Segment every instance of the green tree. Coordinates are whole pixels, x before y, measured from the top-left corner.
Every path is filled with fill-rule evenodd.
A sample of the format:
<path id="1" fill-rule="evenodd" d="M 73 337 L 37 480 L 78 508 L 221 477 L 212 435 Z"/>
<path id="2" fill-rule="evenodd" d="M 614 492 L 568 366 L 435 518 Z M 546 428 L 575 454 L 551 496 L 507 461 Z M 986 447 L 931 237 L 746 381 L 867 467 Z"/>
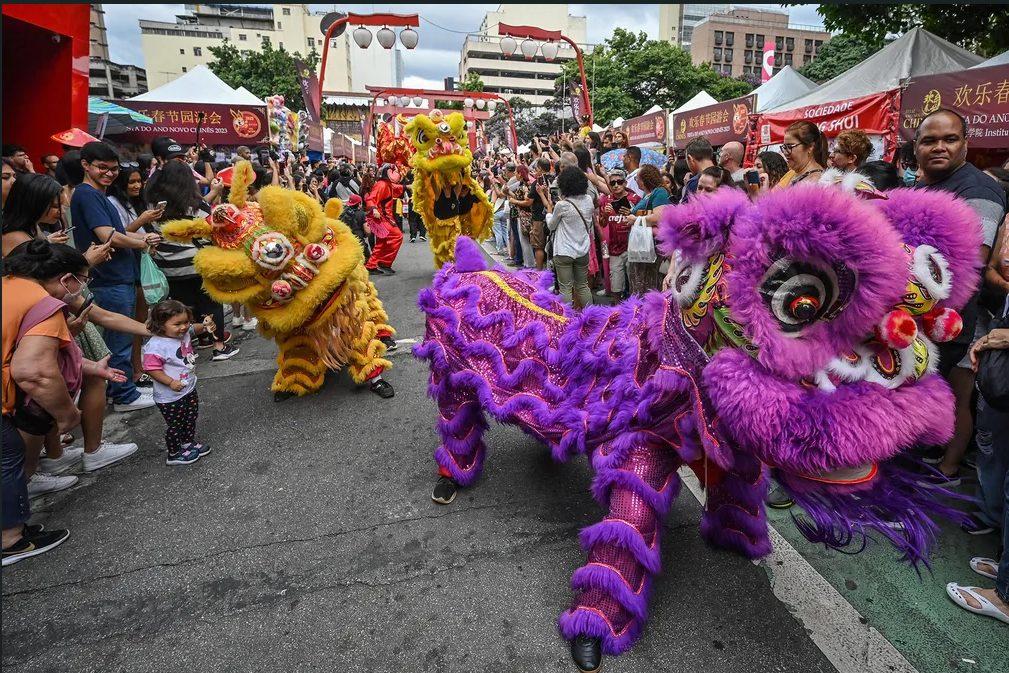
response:
<path id="1" fill-rule="evenodd" d="M 464 80 L 459 83 L 459 91 L 482 92 L 484 88 L 484 83 L 477 72 L 469 71 Z M 464 106 L 462 102 L 454 101 L 435 101 L 435 107 L 441 109 L 462 110 Z"/>
<path id="2" fill-rule="evenodd" d="M 688 53 L 681 48 L 663 40 L 650 40 L 644 32 L 634 33 L 618 27 L 610 37 L 585 57 L 586 76 L 593 103 L 594 115 L 601 124 L 617 117 L 629 118 L 642 114 L 654 104 L 672 110 L 703 90 L 721 100 L 742 96 L 754 88 L 747 82 L 722 76 L 706 64 L 694 66 Z M 566 100 L 569 93 L 560 91 L 564 82 L 581 81 L 576 61 L 564 62 L 562 74 L 557 81 L 558 90 L 554 98 Z"/>
<path id="3" fill-rule="evenodd" d="M 243 86 L 258 97 L 263 98 L 274 95 L 283 95 L 288 107 L 296 110 L 303 107 L 303 100 L 297 71 L 294 60 L 301 59 L 313 70 L 317 67 L 320 59 L 319 55 L 314 49 L 304 58 L 298 52 L 291 53 L 282 48 L 274 49 L 270 42 L 264 38 L 260 51 L 240 50 L 232 43 L 226 39 L 222 45 L 208 48 L 214 59 L 207 66 L 226 83 L 234 88 Z"/>
<path id="4" fill-rule="evenodd" d="M 904 33 L 917 25 L 955 44 L 985 56 L 993 56 L 1009 49 L 1009 13 L 1005 5 L 965 3 L 953 4 L 916 4 L 894 3 L 872 4 L 836 4 L 819 4 L 817 10 L 828 30 L 860 34 L 879 43 L 889 34 Z"/>
<path id="5" fill-rule="evenodd" d="M 798 70 L 801 74 L 817 82 L 821 83 L 845 72 L 866 59 L 881 49 L 884 45 L 884 40 L 860 33 L 842 33 L 831 38 L 822 44 L 814 60 Z"/>
<path id="6" fill-rule="evenodd" d="M 520 143 L 526 142 L 536 135 L 548 135 L 562 129 L 562 120 L 553 112 L 542 112 L 537 114 L 531 101 L 518 96 L 508 99 L 514 117 L 517 135 Z M 498 137 L 506 146 L 510 145 L 508 109 L 503 105 L 499 104 L 485 126 L 488 136 Z"/>

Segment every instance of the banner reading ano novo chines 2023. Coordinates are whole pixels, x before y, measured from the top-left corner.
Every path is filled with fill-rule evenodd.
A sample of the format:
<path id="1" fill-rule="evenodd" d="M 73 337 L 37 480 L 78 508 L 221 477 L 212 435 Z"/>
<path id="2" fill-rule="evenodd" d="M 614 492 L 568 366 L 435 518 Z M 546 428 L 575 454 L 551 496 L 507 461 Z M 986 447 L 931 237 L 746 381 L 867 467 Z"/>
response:
<path id="1" fill-rule="evenodd" d="M 136 123 L 117 133 L 115 139 L 121 142 L 146 143 L 157 137 L 168 136 L 183 144 L 195 144 L 198 125 L 200 142 L 209 145 L 252 145 L 268 142 L 269 132 L 265 107 L 209 104 L 142 102 L 115 99 L 114 103 L 148 116 L 154 120 L 153 124 Z M 204 113 L 201 124 L 200 113 Z"/>

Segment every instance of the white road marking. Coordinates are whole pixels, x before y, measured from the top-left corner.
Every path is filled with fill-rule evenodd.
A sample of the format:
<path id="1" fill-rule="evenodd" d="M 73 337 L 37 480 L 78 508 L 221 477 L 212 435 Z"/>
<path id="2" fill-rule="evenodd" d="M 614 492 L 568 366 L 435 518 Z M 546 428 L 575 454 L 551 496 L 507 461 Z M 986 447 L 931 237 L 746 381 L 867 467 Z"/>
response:
<path id="1" fill-rule="evenodd" d="M 403 339 L 397 339 L 395 342 L 398 344 L 414 344 L 418 342 L 420 338 L 405 338 Z"/>
<path id="2" fill-rule="evenodd" d="M 918 673 L 917 669 L 875 628 L 861 621 L 862 617 L 827 580 L 814 569 L 791 544 L 770 525 L 769 531 L 773 547 L 773 553 L 753 564 L 763 566 L 768 573 L 773 593 L 805 627 L 811 639 L 840 673 L 865 673 L 873 671 L 886 671 L 890 673 Z M 697 478 L 689 468 L 684 467 L 679 470 L 679 475 L 693 496 L 703 505 L 704 496 Z"/>

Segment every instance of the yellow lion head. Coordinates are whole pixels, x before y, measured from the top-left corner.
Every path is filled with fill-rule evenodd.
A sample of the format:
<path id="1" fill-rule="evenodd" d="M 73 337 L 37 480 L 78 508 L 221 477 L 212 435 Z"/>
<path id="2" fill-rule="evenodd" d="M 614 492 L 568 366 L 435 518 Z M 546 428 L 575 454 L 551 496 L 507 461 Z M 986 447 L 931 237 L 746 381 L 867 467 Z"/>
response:
<path id="1" fill-rule="evenodd" d="M 218 204 L 207 218 L 168 222 L 161 228 L 165 238 L 180 242 L 190 242 L 196 239 L 209 239 L 214 245 L 201 248 L 194 257 L 194 266 L 203 279 L 205 289 L 214 300 L 223 303 L 246 303 L 268 329 L 285 333 L 310 322 L 336 294 L 348 277 L 364 261 L 359 241 L 339 219 L 343 204 L 337 199 L 329 200 L 324 211 L 318 202 L 304 193 L 275 186 L 265 187 L 257 193 L 257 202 L 248 201 L 248 186 L 256 179 L 251 163 L 243 161 L 236 164 L 228 203 Z"/>
<path id="2" fill-rule="evenodd" d="M 416 150 L 411 160 L 411 165 L 416 169 L 427 172 L 448 172 L 468 168 L 472 160 L 472 154 L 468 146 L 465 118 L 456 111 L 445 116 L 440 110 L 434 110 L 428 115 L 417 115 L 405 126 L 405 132 Z"/>

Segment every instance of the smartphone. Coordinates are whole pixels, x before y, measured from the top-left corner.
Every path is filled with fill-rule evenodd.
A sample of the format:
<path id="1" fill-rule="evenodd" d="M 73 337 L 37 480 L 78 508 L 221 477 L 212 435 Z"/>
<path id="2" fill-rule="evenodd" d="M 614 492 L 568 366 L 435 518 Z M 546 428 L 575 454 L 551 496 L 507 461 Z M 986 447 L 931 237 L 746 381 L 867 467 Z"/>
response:
<path id="1" fill-rule="evenodd" d="M 746 184 L 759 185 L 760 180 L 758 170 L 750 170 L 745 175 L 745 180 Z"/>
<path id="2" fill-rule="evenodd" d="M 80 309 L 75 312 L 75 315 L 79 317 L 81 315 L 94 303 L 94 296 L 88 296 L 85 300 Z"/>
<path id="3" fill-rule="evenodd" d="M 156 208 L 159 210 L 164 209 L 167 205 L 167 200 L 163 200 L 158 202 L 157 201 Z"/>

